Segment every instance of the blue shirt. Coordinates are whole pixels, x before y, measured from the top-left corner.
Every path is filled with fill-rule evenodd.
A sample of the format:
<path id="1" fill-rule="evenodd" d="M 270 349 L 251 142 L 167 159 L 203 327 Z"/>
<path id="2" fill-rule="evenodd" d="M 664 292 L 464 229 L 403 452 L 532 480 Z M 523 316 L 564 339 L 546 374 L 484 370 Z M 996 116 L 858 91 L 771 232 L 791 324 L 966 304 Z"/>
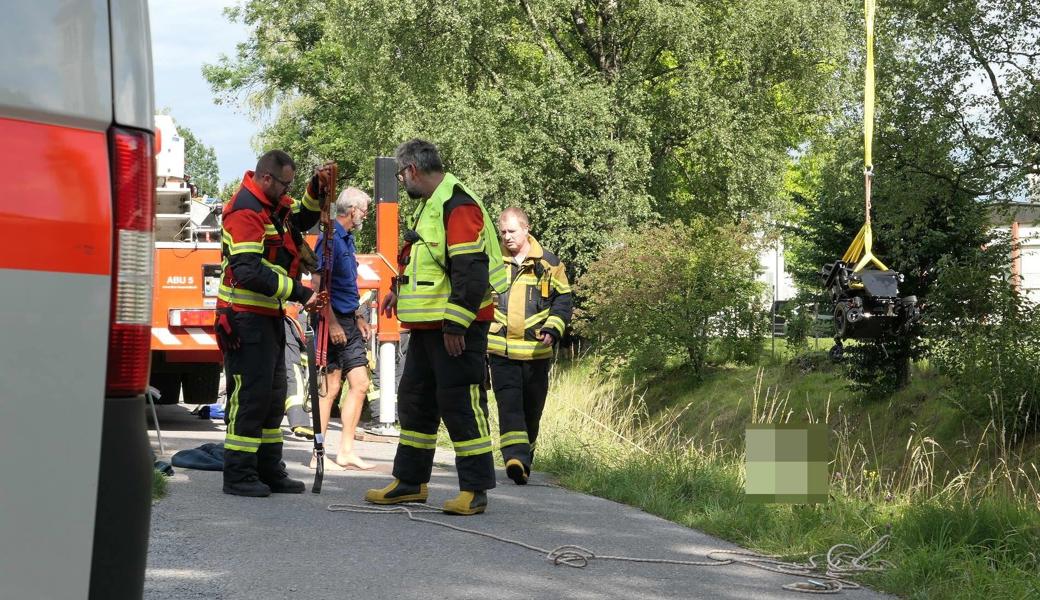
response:
<path id="1" fill-rule="evenodd" d="M 344 228 L 338 221 L 333 220 L 335 234 L 333 239 L 332 258 L 332 269 L 330 281 L 330 287 L 331 307 L 335 313 L 353 314 L 358 308 L 360 298 L 357 284 L 358 270 L 355 242 L 352 233 Z M 323 268 L 324 256 L 324 234 L 318 240 L 315 251 L 318 257 L 318 267 L 319 271 Z"/>

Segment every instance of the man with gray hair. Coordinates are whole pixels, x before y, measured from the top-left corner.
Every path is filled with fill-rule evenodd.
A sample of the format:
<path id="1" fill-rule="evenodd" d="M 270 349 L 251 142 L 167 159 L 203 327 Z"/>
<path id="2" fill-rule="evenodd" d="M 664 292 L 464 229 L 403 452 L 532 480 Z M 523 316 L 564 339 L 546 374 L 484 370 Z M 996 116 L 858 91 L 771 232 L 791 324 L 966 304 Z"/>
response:
<path id="1" fill-rule="evenodd" d="M 339 397 L 344 374 L 350 386 L 341 409 L 342 433 L 334 463 L 341 468 L 370 469 L 374 466 L 362 460 L 353 451 L 354 434 L 369 385 L 367 365 L 366 344 L 370 334 L 362 307 L 357 283 L 358 265 L 353 232 L 360 230 L 368 212 L 370 197 L 358 188 L 348 187 L 342 191 L 336 200 L 330 281 L 330 302 L 323 308 L 329 327 L 328 370 L 319 402 L 321 429 L 323 437 L 327 432 L 333 402 Z M 316 253 L 319 258 L 318 273 L 323 267 L 323 245 L 328 242 L 322 234 L 316 245 Z M 316 272 L 312 284 L 316 290 L 320 285 L 320 276 Z M 317 314 L 312 316 L 312 328 L 317 329 Z M 311 467 L 316 467 L 316 459 L 312 458 Z"/>
<path id="2" fill-rule="evenodd" d="M 478 198 L 451 173 L 446 173 L 435 145 L 417 138 L 401 145 L 396 150 L 397 178 L 411 198 L 420 200 L 405 233 L 394 290 L 384 297 L 380 307 L 387 319 L 396 316 L 412 334 L 398 390 L 400 436 L 393 469 L 394 481 L 382 489 L 370 489 L 364 498 L 371 503 L 388 504 L 427 500 L 439 422 L 444 421 L 455 450 L 460 494 L 444 504 L 443 512 L 468 516 L 485 512 L 488 489 L 495 487 L 492 441 L 487 418 L 486 361 L 488 325 L 495 317 L 491 291 L 505 292 L 505 271 L 494 223 Z"/>

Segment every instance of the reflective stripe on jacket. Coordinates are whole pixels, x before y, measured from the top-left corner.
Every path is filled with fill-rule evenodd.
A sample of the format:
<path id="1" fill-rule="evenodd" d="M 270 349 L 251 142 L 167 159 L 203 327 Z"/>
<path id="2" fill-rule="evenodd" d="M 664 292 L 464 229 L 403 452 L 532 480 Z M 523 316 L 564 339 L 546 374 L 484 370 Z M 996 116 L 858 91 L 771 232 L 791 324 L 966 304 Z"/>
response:
<path id="1" fill-rule="evenodd" d="M 270 315 L 281 315 L 284 301 L 305 302 L 312 292 L 299 281 L 299 254 L 298 243 L 292 227 L 302 232 L 312 227 L 320 217 L 318 201 L 308 191 L 302 202 L 283 195 L 277 206 L 273 206 L 252 181 L 253 172 L 247 170 L 240 188 L 233 198 L 225 205 L 222 216 L 222 278 L 218 293 L 217 307 L 232 306 L 233 310 Z"/>
<path id="2" fill-rule="evenodd" d="M 419 239 L 411 244 L 408 261 L 399 280 L 397 310 L 398 319 L 403 323 L 451 322 L 463 328 L 468 327 L 476 318 L 478 310 L 492 304 L 492 290 L 504 290 L 506 286 L 506 270 L 503 264 L 497 233 L 485 208 L 476 196 L 450 173 L 445 173 L 444 178 L 430 198 L 420 204 L 410 220 L 412 229 L 419 235 Z M 452 287 L 449 263 L 450 258 L 473 253 L 483 253 L 488 257 L 489 285 L 479 306 L 464 306 L 452 301 Z M 483 229 L 478 240 L 448 247 L 444 218 L 444 206 L 455 192 L 457 186 L 480 207 L 483 219 Z"/>
<path id="3" fill-rule="evenodd" d="M 531 247 L 528 255 L 519 266 L 503 247 L 503 263 L 509 275 L 510 284 L 506 293 L 499 295 L 495 315 L 495 322 L 491 325 L 488 340 L 489 353 L 520 360 L 529 360 L 552 357 L 553 347 L 542 344 L 540 339 L 545 332 L 551 333 L 555 342 L 561 338 L 572 315 L 572 293 L 563 262 L 553 254 L 543 249 L 535 238 L 527 236 Z"/>

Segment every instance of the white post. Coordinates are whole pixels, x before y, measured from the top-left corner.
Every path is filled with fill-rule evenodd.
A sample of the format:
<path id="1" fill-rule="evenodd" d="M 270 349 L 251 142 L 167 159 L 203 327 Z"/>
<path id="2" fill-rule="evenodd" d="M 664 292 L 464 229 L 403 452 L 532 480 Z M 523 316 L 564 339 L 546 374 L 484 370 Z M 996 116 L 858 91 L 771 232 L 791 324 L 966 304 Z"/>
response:
<path id="1" fill-rule="evenodd" d="M 394 342 L 382 342 L 380 348 L 378 365 L 380 377 L 379 413 L 380 427 L 381 431 L 393 430 L 393 424 L 395 420 L 396 406 L 396 379 L 395 375 L 396 357 L 396 348 Z"/>
<path id="2" fill-rule="evenodd" d="M 369 351 L 372 352 L 372 356 L 376 361 L 377 367 L 378 369 L 378 326 L 379 316 L 377 307 L 377 303 L 373 301 L 370 304 L 368 314 L 368 321 L 371 334 L 369 340 Z"/>

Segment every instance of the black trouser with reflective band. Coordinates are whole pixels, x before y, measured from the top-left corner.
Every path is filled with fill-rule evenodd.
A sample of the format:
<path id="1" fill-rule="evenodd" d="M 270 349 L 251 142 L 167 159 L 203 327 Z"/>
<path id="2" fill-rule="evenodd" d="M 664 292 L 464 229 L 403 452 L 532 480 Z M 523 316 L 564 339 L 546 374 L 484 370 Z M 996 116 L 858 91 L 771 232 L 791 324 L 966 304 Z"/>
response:
<path id="1" fill-rule="evenodd" d="M 550 359 L 526 360 L 516 360 L 490 354 L 492 382 L 499 414 L 501 451 L 504 462 L 514 458 L 518 459 L 529 469 L 533 460 L 534 447 L 539 431 L 539 425 L 549 387 Z"/>
<path id="2" fill-rule="evenodd" d="M 240 348 L 224 350 L 224 362 L 228 394 L 225 418 L 227 429 L 225 440 L 225 481 L 238 480 L 249 475 L 256 463 L 252 456 L 260 452 L 262 460 L 269 469 L 281 460 L 282 436 L 280 425 L 284 415 L 287 387 L 284 357 L 285 333 L 282 317 L 236 312 L 233 316 L 240 338 Z"/>
<path id="3" fill-rule="evenodd" d="M 285 363 L 287 386 L 287 394 L 285 402 L 285 411 L 291 429 L 302 426 L 310 428 L 311 418 L 304 409 L 307 392 L 307 356 L 303 344 L 294 333 L 295 326 L 287 321 L 288 316 L 285 320 Z"/>
<path id="4" fill-rule="evenodd" d="M 487 418 L 486 371 L 485 356 L 489 323 L 476 322 L 467 329 L 465 336 L 465 350 L 460 357 L 450 357 L 444 347 L 443 334 L 440 330 L 413 330 L 398 391 L 398 407 L 401 429 L 393 473 L 396 478 L 408 483 L 427 483 L 430 479 L 440 418 L 444 421 L 455 450 L 460 489 L 477 491 L 495 488 L 495 478 L 491 437 Z"/>

